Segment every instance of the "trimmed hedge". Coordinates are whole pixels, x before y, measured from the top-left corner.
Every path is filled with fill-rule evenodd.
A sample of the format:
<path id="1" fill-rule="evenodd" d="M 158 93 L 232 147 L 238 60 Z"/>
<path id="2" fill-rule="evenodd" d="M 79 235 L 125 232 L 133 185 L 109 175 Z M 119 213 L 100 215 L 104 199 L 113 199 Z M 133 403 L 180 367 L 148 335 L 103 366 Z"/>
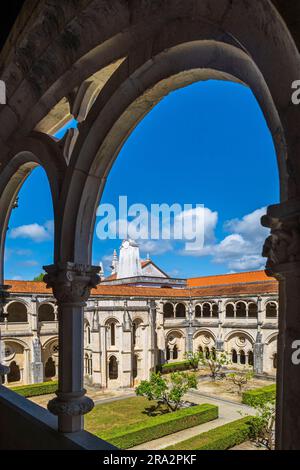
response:
<path id="1" fill-rule="evenodd" d="M 142 444 L 151 440 L 154 440 L 170 434 L 211 421 L 218 418 L 218 406 L 207 404 L 202 404 L 179 410 L 174 412 L 156 416 L 145 422 L 141 422 L 115 429 L 115 431 L 97 434 L 98 436 L 119 448 L 126 449 Z"/>
<path id="2" fill-rule="evenodd" d="M 56 392 L 58 386 L 58 382 L 56 381 L 52 381 L 50 382 L 46 382 L 35 384 L 20 386 L 13 387 L 10 389 L 21 395 L 27 398 L 37 396 L 49 394 Z"/>
<path id="3" fill-rule="evenodd" d="M 177 362 L 167 363 L 160 366 L 159 368 L 161 373 L 163 374 L 170 373 L 178 371 L 182 371 L 191 369 L 191 366 L 189 361 L 179 361 Z"/>
<path id="4" fill-rule="evenodd" d="M 253 406 L 261 404 L 265 402 L 274 400 L 276 397 L 276 386 L 277 385 L 274 384 L 267 386 L 247 391 L 245 391 L 242 395 L 242 403 L 246 404 L 250 406 Z"/>
<path id="5" fill-rule="evenodd" d="M 226 450 L 231 448 L 244 442 L 250 438 L 252 428 L 251 424 L 253 417 L 248 416 L 203 433 L 172 446 L 168 447 L 163 450 Z"/>

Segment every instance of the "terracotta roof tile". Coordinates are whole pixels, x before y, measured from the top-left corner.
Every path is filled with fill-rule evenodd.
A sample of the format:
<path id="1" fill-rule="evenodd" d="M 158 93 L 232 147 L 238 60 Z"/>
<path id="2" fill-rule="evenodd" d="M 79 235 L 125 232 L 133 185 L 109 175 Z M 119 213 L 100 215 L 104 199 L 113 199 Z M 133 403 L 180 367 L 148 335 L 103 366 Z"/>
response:
<path id="1" fill-rule="evenodd" d="M 126 285 L 110 286 L 100 285 L 91 292 L 92 295 L 120 297 L 126 296 L 156 298 L 173 298 L 210 297 L 238 295 L 249 295 L 269 293 L 278 293 L 278 285 L 277 281 L 271 278 L 267 278 L 262 281 L 254 281 L 255 276 L 250 276 L 251 282 L 247 282 L 223 283 L 217 283 L 195 288 L 195 287 L 185 289 L 130 286 Z M 52 290 L 47 288 L 43 282 L 27 281 L 8 281 L 5 283 L 11 286 L 10 292 L 17 293 L 40 294 L 51 294 Z M 217 278 L 213 275 L 212 279 Z M 205 279 L 209 279 L 207 276 Z"/>
<path id="2" fill-rule="evenodd" d="M 270 281 L 271 278 L 266 275 L 265 271 L 256 271 L 226 274 L 212 276 L 208 276 L 192 278 L 187 279 L 187 283 L 189 287 L 195 287 L 215 285 L 219 285 L 241 283 L 245 283 L 263 281 Z"/>

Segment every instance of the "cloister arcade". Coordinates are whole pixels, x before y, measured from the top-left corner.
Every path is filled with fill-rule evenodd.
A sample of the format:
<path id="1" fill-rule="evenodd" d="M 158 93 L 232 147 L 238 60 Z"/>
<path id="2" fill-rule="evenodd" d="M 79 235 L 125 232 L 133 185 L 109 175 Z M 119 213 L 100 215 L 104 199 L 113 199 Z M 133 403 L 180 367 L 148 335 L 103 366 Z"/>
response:
<path id="1" fill-rule="evenodd" d="M 297 21 L 298 3 L 279 0 L 261 0 L 257 2 L 224 0 L 197 0 L 173 1 L 165 0 L 124 2 L 120 1 L 49 2 L 42 0 L 33 13 L 26 3 L 22 13 L 22 28 L 14 27 L 10 37 L 0 54 L 1 76 L 7 87 L 7 105 L 0 105 L 0 255 L 0 280 L 3 298 L 7 293 L 4 281 L 3 258 L 8 219 L 17 194 L 25 179 L 36 165 L 42 165 L 48 176 L 52 194 L 55 219 L 54 264 L 46 267 L 46 281 L 57 301 L 59 329 L 59 385 L 57 397 L 48 404 L 49 411 L 58 417 L 58 430 L 62 433 L 83 432 L 83 416 L 94 407 L 83 387 L 83 326 L 84 305 L 99 280 L 99 268 L 91 265 L 92 238 L 96 209 L 108 175 L 122 145 L 137 124 L 167 93 L 200 80 L 213 79 L 235 81 L 251 88 L 263 112 L 273 138 L 278 160 L 281 200 L 280 204 L 268 208 L 263 224 L 273 230 L 264 247 L 268 273 L 279 278 L 280 303 L 278 354 L 278 383 L 276 445 L 278 449 L 300 449 L 299 397 L 300 393 L 299 366 L 291 361 L 294 341 L 300 338 L 299 305 L 299 221 L 300 205 L 299 132 L 300 108 L 291 104 L 291 85 L 295 79 L 300 79 L 299 32 Z M 78 131 L 71 130 L 59 144 L 50 135 L 72 116 L 79 121 Z M 118 358 L 112 353 L 109 359 L 110 377 L 116 377 Z M 245 309 L 242 304 L 232 311 L 234 316 L 244 318 Z M 20 307 L 16 318 L 23 318 L 24 307 Z M 183 307 L 178 307 L 177 314 L 183 319 Z M 6 423 L 6 435 L 9 440 L 9 429 Z M 99 447 L 107 445 L 99 442 Z"/>

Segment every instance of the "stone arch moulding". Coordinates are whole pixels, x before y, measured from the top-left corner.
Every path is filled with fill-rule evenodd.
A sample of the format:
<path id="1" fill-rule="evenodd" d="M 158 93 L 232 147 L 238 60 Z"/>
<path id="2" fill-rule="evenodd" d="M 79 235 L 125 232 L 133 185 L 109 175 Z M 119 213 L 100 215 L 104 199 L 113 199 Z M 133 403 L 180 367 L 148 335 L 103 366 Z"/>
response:
<path id="1" fill-rule="evenodd" d="M 210 39 L 236 44 L 251 55 L 262 68 L 275 100 L 283 109 L 290 99 L 287 89 L 299 70 L 296 59 L 297 51 L 295 44 L 282 18 L 270 0 L 262 0 L 258 2 L 222 0 L 186 0 L 182 2 L 167 0 L 124 2 L 117 0 L 97 0 L 76 6 L 76 12 L 62 2 L 55 14 L 62 13 L 59 22 L 61 26 L 58 32 L 53 25 L 53 6 L 49 5 L 50 13 L 44 23 L 37 21 L 27 31 L 29 38 L 35 45 L 30 55 L 20 48 L 17 58 L 20 64 L 20 72 L 17 80 L 9 71 L 14 68 L 16 59 L 12 58 L 7 64 L 8 71 L 6 76 L 13 106 L 16 111 L 16 123 L 10 125 L 6 132 L 7 136 L 12 135 L 17 128 L 24 133 L 31 131 L 55 105 L 59 101 L 96 72 L 126 56 L 141 44 L 146 44 L 144 53 L 140 55 L 140 60 L 147 60 L 150 54 L 155 54 L 185 42 L 196 40 Z M 281 64 L 291 73 L 281 74 L 280 84 L 272 64 Z M 64 36 L 64 28 L 71 28 L 74 36 L 73 45 Z M 55 59 L 55 67 L 48 65 L 41 80 L 40 74 L 47 62 L 52 64 Z M 28 96 L 25 107 L 22 98 L 25 92 Z M 26 73 L 31 66 L 30 80 L 26 77 Z M 279 89 L 281 84 L 286 90 L 283 94 Z M 34 41 L 38 35 L 39 42 Z M 266 61 L 266 50 L 269 57 Z M 11 47 L 17 47 L 14 42 Z"/>
<path id="2" fill-rule="evenodd" d="M 147 113 L 165 96 L 172 91 L 186 86 L 198 81 L 211 78 L 242 83 L 251 88 L 261 107 L 274 140 L 277 153 L 281 184 L 281 198 L 287 198 L 288 182 L 286 166 L 286 150 L 281 122 L 267 85 L 261 73 L 249 55 L 237 48 L 227 44 L 210 41 L 195 41 L 168 50 L 147 62 L 121 83 L 103 107 L 102 98 L 105 88 L 98 97 L 86 121 L 80 131 L 68 170 L 70 176 L 65 179 L 70 183 L 64 203 L 62 229 L 60 236 L 61 257 L 73 259 L 80 263 L 90 264 L 93 230 L 97 205 L 103 191 L 108 174 L 123 144 L 130 134 Z M 72 236 L 74 241 L 66 246 L 64 242 Z M 127 60 L 120 67 L 125 67 Z"/>
<path id="3" fill-rule="evenodd" d="M 52 196 L 54 215 L 57 210 L 57 204 L 60 193 L 62 179 L 64 175 L 66 166 L 61 152 L 59 148 L 52 139 L 45 135 L 38 133 L 32 133 L 30 137 L 20 140 L 11 150 L 7 162 L 3 164 L 3 168 L 1 173 L 0 188 L 0 256 L 1 260 L 0 265 L 0 284 L 3 283 L 4 275 L 4 256 L 5 242 L 8 224 L 14 202 L 23 184 L 35 167 L 40 166 L 45 170 L 48 180 Z"/>
<path id="4" fill-rule="evenodd" d="M 255 342 L 255 338 L 249 333 L 245 331 L 241 330 L 235 330 L 231 332 L 230 332 L 225 336 L 224 341 L 227 342 L 234 337 L 239 336 L 245 336 L 253 345 Z"/>

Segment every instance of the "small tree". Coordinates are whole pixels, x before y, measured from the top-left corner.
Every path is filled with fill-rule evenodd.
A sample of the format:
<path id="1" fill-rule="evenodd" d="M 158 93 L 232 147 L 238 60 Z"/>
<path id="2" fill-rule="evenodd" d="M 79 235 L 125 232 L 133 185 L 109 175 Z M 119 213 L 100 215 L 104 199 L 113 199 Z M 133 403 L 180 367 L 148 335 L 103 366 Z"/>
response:
<path id="1" fill-rule="evenodd" d="M 42 273 L 40 274 L 33 279 L 33 281 L 40 282 L 42 282 L 45 275 L 45 273 Z"/>
<path id="2" fill-rule="evenodd" d="M 145 396 L 150 401 L 154 400 L 157 401 L 158 406 L 165 405 L 172 412 L 176 411 L 182 404 L 182 399 L 186 392 L 191 388 L 197 388 L 197 382 L 195 374 L 179 372 L 175 372 L 171 374 L 169 382 L 158 373 L 152 373 L 149 381 L 146 380 L 142 381 L 136 389 L 136 394 L 139 396 Z"/>
<path id="3" fill-rule="evenodd" d="M 219 376 L 220 378 L 222 374 L 222 370 L 228 363 L 227 355 L 224 353 L 210 352 L 206 352 L 208 353 L 199 353 L 200 355 L 200 363 L 210 369 L 212 379 L 215 381 Z"/>
<path id="4" fill-rule="evenodd" d="M 201 358 L 201 353 L 197 352 L 189 352 L 185 354 L 185 356 L 188 361 L 190 365 L 194 370 L 195 371 L 197 371 L 199 367 L 199 363 Z"/>
<path id="5" fill-rule="evenodd" d="M 253 406 L 257 411 L 256 415 L 251 421 L 251 438 L 255 441 L 256 445 L 265 447 L 269 450 L 274 450 L 275 446 L 275 400 L 270 401 L 263 401 L 260 403 Z"/>
<path id="6" fill-rule="evenodd" d="M 254 374 L 252 370 L 247 370 L 243 369 L 243 370 L 232 373 L 228 375 L 229 379 L 238 387 L 238 394 L 241 395 L 244 387 L 246 386 L 248 382 L 252 379 Z"/>

